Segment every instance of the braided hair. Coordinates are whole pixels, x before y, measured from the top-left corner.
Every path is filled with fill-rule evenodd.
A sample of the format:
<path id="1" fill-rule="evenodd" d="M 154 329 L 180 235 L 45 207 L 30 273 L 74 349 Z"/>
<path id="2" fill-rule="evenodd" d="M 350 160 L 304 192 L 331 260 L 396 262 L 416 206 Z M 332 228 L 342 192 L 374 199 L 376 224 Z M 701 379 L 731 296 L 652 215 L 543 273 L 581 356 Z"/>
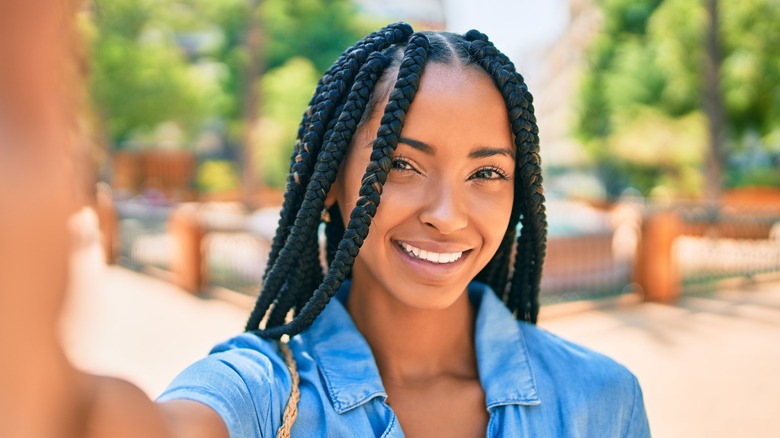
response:
<path id="1" fill-rule="evenodd" d="M 546 247 L 546 220 L 539 152 L 539 138 L 531 95 L 511 61 L 494 46 L 484 34 L 474 30 L 462 35 L 444 32 L 414 32 L 407 23 L 395 23 L 367 36 L 343 53 L 319 81 L 299 128 L 277 230 L 273 240 L 261 290 L 245 329 L 265 338 L 278 338 L 284 335 L 294 336 L 309 327 L 348 277 L 377 209 L 407 112 L 417 91 L 426 63 L 431 62 L 479 68 L 490 76 L 505 101 L 516 148 L 516 170 L 514 203 L 506 233 L 496 253 L 475 279 L 489 285 L 518 319 L 534 323 L 537 319 L 539 286 Z M 332 220 L 325 224 L 326 248 L 326 271 L 321 265 L 318 232 L 325 200 L 355 134 L 366 123 L 383 99 L 388 99 L 359 192 L 359 199 L 345 222 L 337 206 L 328 208 Z"/>

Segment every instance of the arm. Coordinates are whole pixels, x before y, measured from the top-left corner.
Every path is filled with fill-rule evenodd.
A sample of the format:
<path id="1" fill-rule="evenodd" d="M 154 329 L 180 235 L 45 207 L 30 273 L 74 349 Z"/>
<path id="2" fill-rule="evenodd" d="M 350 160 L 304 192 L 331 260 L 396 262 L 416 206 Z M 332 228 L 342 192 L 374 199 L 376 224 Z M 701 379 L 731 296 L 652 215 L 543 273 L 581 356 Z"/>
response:
<path id="1" fill-rule="evenodd" d="M 79 1 L 62 0 L 53 7 L 48 2 L 33 0 L 25 2 L 0 2 L 0 129 L 0 437 L 28 437 L 32 438 L 105 436 L 124 437 L 229 436 L 220 417 L 208 407 L 192 402 L 153 403 L 139 388 L 120 380 L 89 375 L 74 368 L 66 358 L 58 341 L 58 320 L 68 283 L 70 237 L 67 226 L 68 218 L 83 204 L 81 165 L 90 161 L 83 149 L 87 141 L 77 134 L 78 96 L 82 83 L 75 76 L 79 70 L 72 24 Z"/>
<path id="2" fill-rule="evenodd" d="M 205 405 L 189 401 L 175 401 L 162 404 L 154 403 L 138 388 L 125 381 L 86 374 L 76 369 L 67 360 L 58 341 L 58 319 L 68 284 L 68 258 L 71 244 L 66 222 L 76 207 L 67 179 L 57 166 L 57 157 L 49 153 L 36 154 L 33 143 L 29 148 L 15 150 L 16 155 L 4 154 L 0 162 L 0 355 L 0 436 L 53 437 L 125 436 L 130 437 L 228 437 L 228 432 L 220 416 Z"/>
<path id="3" fill-rule="evenodd" d="M 633 379 L 634 387 L 634 399 L 632 409 L 625 436 L 627 438 L 649 438 L 651 435 L 647 415 L 644 404 L 642 391 L 636 378 Z"/>
<path id="4" fill-rule="evenodd" d="M 0 165 L 0 326 L 0 436 L 53 437 L 125 436 L 130 437 L 228 437 L 227 430 L 220 416 L 205 405 L 189 401 L 177 401 L 161 404 L 153 403 L 140 389 L 125 381 L 86 374 L 74 368 L 67 360 L 58 341 L 58 315 L 66 294 L 69 246 L 69 237 L 66 226 L 67 219 L 74 208 L 66 202 L 68 185 L 53 172 L 38 172 L 3 161 Z M 44 157 L 38 157 L 38 165 L 45 163 Z"/>
<path id="5" fill-rule="evenodd" d="M 177 400 L 164 403 L 156 403 L 148 399 L 142 391 L 130 383 L 113 378 L 90 376 L 92 383 L 96 389 L 90 412 L 87 434 L 88 437 L 101 437 L 110 436 L 119 438 L 130 437 L 179 437 L 196 438 L 201 437 L 228 438 L 228 431 L 221 417 L 209 407 L 197 402 L 186 400 Z"/>

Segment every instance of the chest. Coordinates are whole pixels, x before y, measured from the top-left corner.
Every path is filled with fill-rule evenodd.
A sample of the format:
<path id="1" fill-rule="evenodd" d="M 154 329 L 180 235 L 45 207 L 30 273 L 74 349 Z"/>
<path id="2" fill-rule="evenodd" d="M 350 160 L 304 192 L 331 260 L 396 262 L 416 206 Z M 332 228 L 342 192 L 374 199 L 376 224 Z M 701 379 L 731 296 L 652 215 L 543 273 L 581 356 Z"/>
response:
<path id="1" fill-rule="evenodd" d="M 388 384 L 386 388 L 388 395 L 387 403 L 397 418 L 405 436 L 409 438 L 439 436 L 471 438 L 472 437 L 484 437 L 489 418 L 485 406 L 485 394 L 478 380 L 465 380 L 452 379 L 420 385 L 406 386 Z"/>

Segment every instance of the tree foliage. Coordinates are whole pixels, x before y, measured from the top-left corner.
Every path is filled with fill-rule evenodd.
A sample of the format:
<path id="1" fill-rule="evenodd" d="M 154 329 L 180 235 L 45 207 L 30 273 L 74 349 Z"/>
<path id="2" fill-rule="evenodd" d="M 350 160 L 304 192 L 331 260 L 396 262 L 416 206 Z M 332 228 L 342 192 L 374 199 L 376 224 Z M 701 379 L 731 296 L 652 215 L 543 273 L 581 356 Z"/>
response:
<path id="1" fill-rule="evenodd" d="M 706 132 L 702 110 L 704 43 L 707 18 L 702 0 L 600 0 L 603 17 L 603 27 L 588 51 L 588 70 L 581 83 L 576 131 L 604 175 L 618 176 L 619 183 L 611 187 L 613 194 L 629 184 L 646 192 L 662 183 L 684 194 L 696 194 L 702 182 L 690 172 L 701 167 L 706 141 Z M 758 136 L 762 148 L 780 152 L 780 63 L 780 35 L 775 24 L 780 22 L 780 8 L 776 0 L 721 0 L 719 34 L 722 56 L 721 87 L 728 123 L 727 129 L 730 152 L 737 153 L 745 147 L 746 139 Z"/>
<path id="2" fill-rule="evenodd" d="M 185 133 L 194 134 L 205 120 L 219 112 L 224 96 L 219 84 L 219 71 L 204 63 L 192 63 L 177 42 L 177 29 L 174 25 L 176 3 L 171 0 L 99 0 L 95 4 L 91 54 L 92 76 L 91 89 L 98 111 L 102 116 L 108 136 L 113 143 L 121 144 L 135 133 L 148 133 L 164 122 L 175 122 Z"/>
<path id="3" fill-rule="evenodd" d="M 158 127 L 175 125 L 182 131 L 185 143 L 191 144 L 207 124 L 221 126 L 228 144 L 235 145 L 244 141 L 244 102 L 251 88 L 248 81 L 260 81 L 260 128 L 269 131 L 256 133 L 258 155 L 265 179 L 275 185 L 282 185 L 298 125 L 318 78 L 344 49 L 379 25 L 360 16 L 351 0 L 264 0 L 255 3 L 249 0 L 94 0 L 91 30 L 92 94 L 110 143 L 121 147 L 130 140 L 156 142 Z M 260 24 L 262 43 L 257 49 L 262 56 L 263 78 L 247 78 L 248 49 L 247 34 L 251 19 Z M 252 11 L 254 4 L 261 6 Z"/>
<path id="4" fill-rule="evenodd" d="M 269 184 L 279 186 L 284 184 L 289 168 L 289 161 L 295 142 L 300 120 L 321 74 L 310 59 L 303 57 L 295 57 L 289 59 L 282 65 L 268 71 L 261 80 L 261 100 L 264 104 L 261 119 L 257 126 L 254 137 L 260 147 L 255 161 L 262 169 L 265 181 Z"/>
<path id="5" fill-rule="evenodd" d="M 264 0 L 261 10 L 268 40 L 267 54 L 268 68 L 278 67 L 290 58 L 296 56 L 308 58 L 312 61 L 318 71 L 324 72 L 345 49 L 370 32 L 379 27 L 375 22 L 359 16 L 353 2 L 349 0 Z"/>

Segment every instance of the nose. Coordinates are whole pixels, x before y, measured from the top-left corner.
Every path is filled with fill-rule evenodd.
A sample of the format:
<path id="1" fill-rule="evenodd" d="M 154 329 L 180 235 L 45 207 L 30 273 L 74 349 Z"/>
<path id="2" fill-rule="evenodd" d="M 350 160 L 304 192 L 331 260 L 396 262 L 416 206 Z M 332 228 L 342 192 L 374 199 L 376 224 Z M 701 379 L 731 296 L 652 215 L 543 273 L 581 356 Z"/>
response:
<path id="1" fill-rule="evenodd" d="M 424 188 L 428 193 L 426 204 L 421 211 L 419 217 L 420 221 L 427 226 L 436 229 L 440 234 L 449 235 L 465 228 L 468 224 L 468 215 L 466 202 L 464 193 L 452 184 L 443 181 L 438 183 Z"/>

